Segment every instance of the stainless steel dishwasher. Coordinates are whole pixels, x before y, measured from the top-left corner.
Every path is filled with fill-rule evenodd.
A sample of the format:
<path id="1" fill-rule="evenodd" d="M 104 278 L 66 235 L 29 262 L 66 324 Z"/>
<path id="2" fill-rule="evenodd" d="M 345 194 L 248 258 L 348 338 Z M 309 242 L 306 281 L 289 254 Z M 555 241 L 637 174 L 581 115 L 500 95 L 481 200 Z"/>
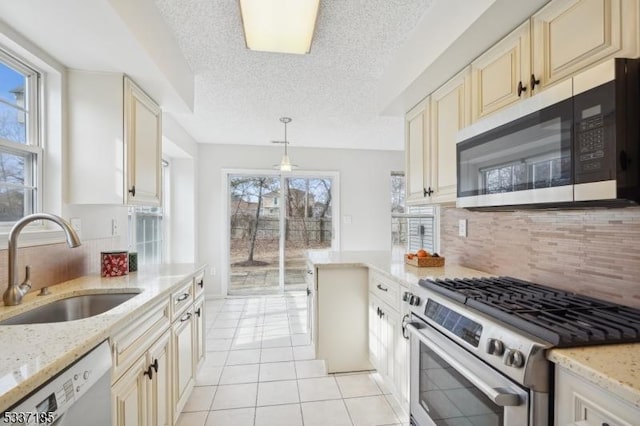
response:
<path id="1" fill-rule="evenodd" d="M 104 341 L 47 382 L 16 405 L 2 414 L 0 420 L 3 424 L 28 425 L 82 426 L 89 424 L 93 426 L 111 426 L 111 401 L 110 388 L 112 361 L 108 341 Z"/>

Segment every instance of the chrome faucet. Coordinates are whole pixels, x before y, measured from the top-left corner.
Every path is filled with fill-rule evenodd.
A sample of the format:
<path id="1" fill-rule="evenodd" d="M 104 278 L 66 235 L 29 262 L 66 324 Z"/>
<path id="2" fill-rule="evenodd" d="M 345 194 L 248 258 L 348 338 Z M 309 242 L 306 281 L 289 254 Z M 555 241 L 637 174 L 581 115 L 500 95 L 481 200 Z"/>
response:
<path id="1" fill-rule="evenodd" d="M 8 248 L 8 287 L 3 296 L 4 306 L 10 306 L 19 305 L 22 301 L 23 296 L 31 289 L 31 283 L 29 277 L 29 270 L 27 265 L 27 275 L 25 281 L 18 285 L 18 280 L 16 272 L 17 242 L 18 237 L 23 228 L 28 224 L 37 220 L 49 220 L 59 225 L 65 233 L 66 239 L 68 246 L 72 248 L 80 246 L 81 242 L 78 236 L 67 221 L 56 215 L 45 213 L 35 213 L 27 216 L 16 222 L 9 233 Z"/>

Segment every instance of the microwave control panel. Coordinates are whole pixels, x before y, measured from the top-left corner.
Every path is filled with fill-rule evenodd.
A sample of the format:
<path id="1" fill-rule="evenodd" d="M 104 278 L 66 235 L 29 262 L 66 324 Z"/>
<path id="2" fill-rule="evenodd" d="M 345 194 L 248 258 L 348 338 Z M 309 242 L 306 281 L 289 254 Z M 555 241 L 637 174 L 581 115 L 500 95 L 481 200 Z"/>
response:
<path id="1" fill-rule="evenodd" d="M 597 171 L 603 168 L 602 160 L 605 156 L 605 133 L 604 118 L 600 115 L 589 118 L 578 123 L 577 136 L 576 140 L 577 144 L 577 156 L 581 171 L 588 172 L 592 172 Z"/>

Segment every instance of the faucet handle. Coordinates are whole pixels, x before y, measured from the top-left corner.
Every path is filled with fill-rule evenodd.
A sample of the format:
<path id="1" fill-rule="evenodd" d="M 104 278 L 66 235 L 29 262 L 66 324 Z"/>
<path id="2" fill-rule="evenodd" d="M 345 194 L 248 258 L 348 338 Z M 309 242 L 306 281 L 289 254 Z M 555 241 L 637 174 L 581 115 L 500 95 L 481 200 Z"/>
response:
<path id="1" fill-rule="evenodd" d="M 30 272 L 31 268 L 28 264 L 25 268 L 25 280 L 21 283 L 19 287 L 23 295 L 25 294 L 31 289 L 32 285 L 30 278 Z"/>

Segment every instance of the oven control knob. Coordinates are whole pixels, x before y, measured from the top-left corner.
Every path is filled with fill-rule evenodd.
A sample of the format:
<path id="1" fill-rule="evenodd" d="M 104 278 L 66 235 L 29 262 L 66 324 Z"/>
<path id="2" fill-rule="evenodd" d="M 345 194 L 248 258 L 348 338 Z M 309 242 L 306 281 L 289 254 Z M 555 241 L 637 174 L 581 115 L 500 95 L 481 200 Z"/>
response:
<path id="1" fill-rule="evenodd" d="M 403 301 L 408 302 L 410 301 L 411 296 L 413 296 L 412 293 L 408 292 L 404 292 L 403 295 Z"/>
<path id="2" fill-rule="evenodd" d="M 487 353 L 492 354 L 498 356 L 502 356 L 504 352 L 504 345 L 502 341 L 498 339 L 489 338 L 487 342 L 487 348 L 486 346 Z"/>
<path id="3" fill-rule="evenodd" d="M 415 295 L 411 295 L 409 302 L 410 305 L 417 306 L 420 304 L 420 297 Z"/>
<path id="4" fill-rule="evenodd" d="M 523 367 L 525 362 L 525 358 L 523 354 L 519 350 L 511 349 L 507 351 L 504 362 L 507 366 L 510 366 L 515 368 L 519 368 Z"/>

